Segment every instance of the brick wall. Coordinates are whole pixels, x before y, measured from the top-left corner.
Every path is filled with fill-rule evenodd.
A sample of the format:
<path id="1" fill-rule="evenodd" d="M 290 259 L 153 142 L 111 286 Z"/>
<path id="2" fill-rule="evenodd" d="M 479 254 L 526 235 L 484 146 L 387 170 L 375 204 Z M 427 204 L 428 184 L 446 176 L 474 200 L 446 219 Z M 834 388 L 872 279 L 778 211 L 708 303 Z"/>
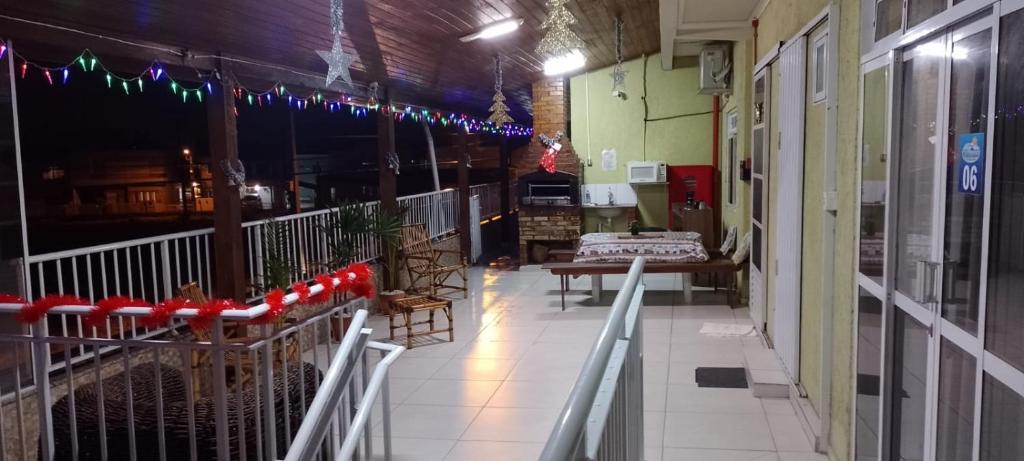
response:
<path id="1" fill-rule="evenodd" d="M 566 82 L 560 78 L 534 82 L 532 90 L 534 136 L 529 145 L 520 148 L 512 153 L 512 163 L 518 175 L 531 173 L 539 169 L 539 162 L 545 147 L 540 143 L 538 135 L 543 134 L 550 137 L 554 137 L 558 131 L 567 132 L 566 113 L 567 107 Z M 569 139 L 563 136 L 560 142 L 563 146 L 556 158 L 556 169 L 576 175 L 580 174 L 579 161 Z"/>

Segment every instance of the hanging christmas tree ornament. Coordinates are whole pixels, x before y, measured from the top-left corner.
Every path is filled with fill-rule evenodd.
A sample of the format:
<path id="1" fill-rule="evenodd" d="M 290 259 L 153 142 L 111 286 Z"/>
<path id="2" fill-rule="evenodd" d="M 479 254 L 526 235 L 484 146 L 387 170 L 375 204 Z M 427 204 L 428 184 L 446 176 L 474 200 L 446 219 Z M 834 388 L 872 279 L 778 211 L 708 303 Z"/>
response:
<path id="1" fill-rule="evenodd" d="M 620 17 L 616 17 L 614 23 L 615 27 L 616 51 L 616 64 L 613 68 L 611 75 L 612 79 L 612 96 L 625 100 L 627 96 L 625 92 L 625 77 L 627 72 L 623 68 L 623 34 L 624 22 Z"/>
<path id="2" fill-rule="evenodd" d="M 341 44 L 341 35 L 344 29 L 342 20 L 343 14 L 342 0 L 331 0 L 331 33 L 333 38 L 331 51 L 317 50 L 318 55 L 328 63 L 328 71 L 325 85 L 329 86 L 339 77 L 348 84 L 352 86 L 352 81 L 350 73 L 350 67 L 355 58 L 343 51 Z"/>
<path id="3" fill-rule="evenodd" d="M 378 93 L 379 89 L 379 83 L 375 81 L 370 83 L 368 87 L 368 91 L 367 108 L 375 110 L 379 107 Z"/>
<path id="4" fill-rule="evenodd" d="M 541 27 L 547 31 L 535 51 L 542 56 L 551 57 L 563 56 L 575 50 L 582 50 L 585 46 L 584 41 L 568 27 L 576 23 L 576 19 L 566 6 L 569 0 L 548 0 L 547 4 L 549 9 L 548 17 L 542 22 Z"/>
<path id="5" fill-rule="evenodd" d="M 489 110 L 491 114 L 486 122 L 492 123 L 499 128 L 514 121 L 508 113 L 509 108 L 505 103 L 506 99 L 502 93 L 503 77 L 500 56 L 495 54 L 494 58 L 495 68 L 495 93 L 492 99 L 493 103 Z"/>

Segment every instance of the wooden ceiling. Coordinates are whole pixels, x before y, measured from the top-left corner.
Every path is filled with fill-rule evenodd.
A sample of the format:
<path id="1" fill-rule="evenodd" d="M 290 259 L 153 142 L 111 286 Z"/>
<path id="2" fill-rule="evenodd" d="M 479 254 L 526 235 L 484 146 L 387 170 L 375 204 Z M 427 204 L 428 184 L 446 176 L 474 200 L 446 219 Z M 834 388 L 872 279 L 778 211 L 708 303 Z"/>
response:
<path id="1" fill-rule="evenodd" d="M 530 113 L 530 82 L 543 78 L 541 61 L 534 51 L 544 31 L 540 26 L 548 11 L 545 0 L 344 0 L 344 23 L 343 46 L 347 52 L 359 55 L 351 74 L 360 87 L 374 80 L 390 88 L 395 100 L 485 114 L 493 94 L 493 54 L 503 56 L 505 91 L 514 115 L 520 121 Z M 33 40 L 61 35 L 70 56 L 97 39 L 80 34 L 78 39 L 65 39 L 76 35 L 10 19 L 16 18 L 125 39 L 234 56 L 319 74 L 326 73 L 326 65 L 314 51 L 330 49 L 329 0 L 164 0 L 0 0 L 0 33 L 16 40 L 18 31 L 32 30 Z M 615 63 L 613 18 L 619 14 L 625 21 L 625 59 L 659 51 L 658 2 L 654 0 L 572 0 L 568 5 L 579 21 L 573 28 L 587 44 L 588 70 Z M 499 38 L 463 43 L 458 38 L 493 22 L 517 16 L 525 21 L 519 31 Z"/>

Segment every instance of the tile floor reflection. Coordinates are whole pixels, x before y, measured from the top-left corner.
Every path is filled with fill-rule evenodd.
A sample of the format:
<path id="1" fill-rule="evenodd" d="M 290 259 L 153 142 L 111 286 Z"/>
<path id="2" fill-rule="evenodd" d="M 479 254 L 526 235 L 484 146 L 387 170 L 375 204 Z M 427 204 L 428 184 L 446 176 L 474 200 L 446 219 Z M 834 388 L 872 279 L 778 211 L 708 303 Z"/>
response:
<path id="1" fill-rule="evenodd" d="M 572 281 L 565 313 L 560 310 L 558 278 L 533 266 L 514 271 L 473 268 L 469 300 L 455 299 L 455 342 L 446 342 L 447 335 L 416 338 L 415 348 L 404 353 L 391 370 L 393 460 L 443 460 L 536 460 L 607 315 L 613 292 L 602 297 L 602 303 L 594 304 L 589 295 L 590 281 L 586 276 Z M 683 305 L 679 276 L 646 274 L 645 323 L 645 456 L 647 461 L 702 460 L 814 461 L 827 459 L 812 452 L 811 445 L 787 400 L 757 400 L 748 389 L 702 389 L 695 386 L 693 369 L 698 366 L 744 366 L 744 348 L 762 348 L 759 338 L 707 338 L 697 333 L 704 322 L 729 323 L 750 322 L 745 309 L 734 310 L 724 305 L 724 295 L 695 292 L 695 305 Z M 387 318 L 375 316 L 370 323 L 376 339 L 387 339 Z M 615 291 L 623 277 L 606 276 L 605 290 Z M 379 437 L 376 441 L 375 459 L 383 459 Z M 379 411 L 375 435 L 380 436 Z"/>

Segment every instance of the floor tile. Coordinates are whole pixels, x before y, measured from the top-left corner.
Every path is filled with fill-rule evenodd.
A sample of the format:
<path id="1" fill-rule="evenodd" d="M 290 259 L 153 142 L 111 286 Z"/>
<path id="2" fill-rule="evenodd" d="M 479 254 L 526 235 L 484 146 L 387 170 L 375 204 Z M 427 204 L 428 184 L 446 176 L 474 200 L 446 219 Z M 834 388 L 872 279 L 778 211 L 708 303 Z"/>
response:
<path id="1" fill-rule="evenodd" d="M 500 381 L 505 379 L 515 364 L 515 360 L 476 358 L 462 358 L 456 357 L 439 369 L 431 378 L 436 379 L 492 380 Z"/>
<path id="2" fill-rule="evenodd" d="M 664 433 L 664 425 L 666 413 L 658 411 L 644 411 L 644 446 L 662 446 Z"/>
<path id="3" fill-rule="evenodd" d="M 802 452 L 809 452 L 813 451 L 813 447 L 796 415 L 783 413 L 766 414 L 772 434 L 777 449 L 781 451 Z"/>
<path id="4" fill-rule="evenodd" d="M 751 391 L 747 389 L 715 388 L 704 388 L 670 384 L 667 388 L 666 403 L 666 411 L 671 412 L 737 413 L 751 413 L 760 415 L 764 413 L 760 400 L 752 396 Z"/>
<path id="5" fill-rule="evenodd" d="M 699 413 L 695 412 L 666 413 L 664 444 L 667 447 L 737 449 L 774 451 L 775 449 L 768 424 L 763 415 Z"/>
<path id="6" fill-rule="evenodd" d="M 460 357 L 489 358 L 515 360 L 522 357 L 533 343 L 522 341 L 493 341 L 477 340 L 470 342 L 455 355 Z"/>
<path id="7" fill-rule="evenodd" d="M 533 442 L 542 443 L 546 442 L 561 410 L 557 409 L 494 408 L 483 409 L 462 436 L 460 440 Z"/>
<path id="8" fill-rule="evenodd" d="M 489 407 L 542 408 L 553 408 L 560 409 L 564 407 L 575 380 L 559 380 L 549 379 L 536 381 L 504 381 L 491 398 L 487 405 Z"/>
<path id="9" fill-rule="evenodd" d="M 451 461 L 537 461 L 544 447 L 544 443 L 516 442 L 476 441 L 458 441 L 444 460 Z"/>
<path id="10" fill-rule="evenodd" d="M 404 403 L 419 405 L 437 405 L 481 407 L 485 405 L 500 385 L 500 381 L 482 381 L 433 379 L 426 381 L 413 393 L 407 397 Z"/>
<path id="11" fill-rule="evenodd" d="M 829 461 L 828 456 L 818 453 L 790 452 L 780 451 L 778 454 L 779 461 Z"/>
<path id="12" fill-rule="evenodd" d="M 662 460 L 665 461 L 777 461 L 778 458 L 775 452 L 767 451 L 738 450 L 698 449 L 676 448 L 665 447 Z"/>
<path id="13" fill-rule="evenodd" d="M 402 404 L 392 411 L 392 435 L 396 437 L 442 439 L 457 440 L 474 419 L 480 410 L 480 407 L 468 407 Z"/>
<path id="14" fill-rule="evenodd" d="M 454 440 L 392 437 L 392 461 L 442 461 L 457 441 Z M 370 459 L 377 461 L 384 461 L 383 438 L 375 438 L 373 444 L 373 455 Z"/>
<path id="15" fill-rule="evenodd" d="M 449 359 L 439 358 L 427 358 L 423 357 L 403 358 L 401 357 L 389 367 L 389 376 L 397 378 L 417 378 L 424 379 L 429 378 L 450 360 Z"/>

